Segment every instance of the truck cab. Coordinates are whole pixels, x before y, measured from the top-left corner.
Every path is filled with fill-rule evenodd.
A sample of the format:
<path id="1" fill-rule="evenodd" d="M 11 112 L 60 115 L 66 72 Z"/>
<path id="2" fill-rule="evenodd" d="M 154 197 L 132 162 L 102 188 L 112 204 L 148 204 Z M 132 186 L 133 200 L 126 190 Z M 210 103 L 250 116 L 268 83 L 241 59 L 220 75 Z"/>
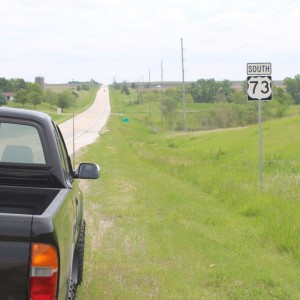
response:
<path id="1" fill-rule="evenodd" d="M 0 299 L 9 300 L 76 299 L 76 286 L 82 282 L 85 229 L 83 195 L 79 188 L 77 179 L 97 179 L 99 175 L 99 168 L 97 164 L 91 163 L 81 163 L 76 171 L 73 168 L 59 127 L 47 114 L 21 109 L 0 108 L 0 282 Z"/>

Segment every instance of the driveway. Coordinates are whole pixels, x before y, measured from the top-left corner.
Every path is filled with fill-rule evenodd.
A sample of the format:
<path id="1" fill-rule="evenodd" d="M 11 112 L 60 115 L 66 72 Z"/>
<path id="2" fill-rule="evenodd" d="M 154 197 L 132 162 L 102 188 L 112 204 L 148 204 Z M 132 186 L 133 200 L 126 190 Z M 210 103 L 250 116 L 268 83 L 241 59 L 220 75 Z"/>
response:
<path id="1" fill-rule="evenodd" d="M 81 114 L 75 116 L 74 121 L 73 118 L 59 125 L 59 127 L 65 140 L 65 141 L 70 157 L 73 153 L 73 135 L 75 139 L 74 148 L 75 152 L 87 145 L 91 144 L 96 141 L 99 136 L 99 132 L 103 129 L 109 117 L 111 108 L 110 109 L 109 93 L 108 86 L 105 85 L 100 88 L 96 95 L 95 100 L 92 106 Z M 74 134 L 73 131 L 73 123 L 74 125 Z"/>

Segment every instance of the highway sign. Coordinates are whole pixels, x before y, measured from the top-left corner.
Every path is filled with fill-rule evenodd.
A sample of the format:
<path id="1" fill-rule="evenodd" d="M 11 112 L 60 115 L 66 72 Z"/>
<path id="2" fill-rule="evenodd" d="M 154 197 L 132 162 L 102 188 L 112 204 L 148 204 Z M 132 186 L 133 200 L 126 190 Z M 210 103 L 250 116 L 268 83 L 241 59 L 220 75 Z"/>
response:
<path id="1" fill-rule="evenodd" d="M 272 77 L 270 76 L 248 76 L 247 79 L 247 88 L 248 100 L 271 100 L 272 98 Z"/>
<path id="2" fill-rule="evenodd" d="M 271 63 L 247 63 L 247 75 L 271 75 L 272 72 Z"/>
<path id="3" fill-rule="evenodd" d="M 262 146 L 262 100 L 272 100 L 272 84 L 271 71 L 272 73 L 271 67 L 271 63 L 247 63 L 247 88 L 248 100 L 258 100 L 258 113 L 259 135 L 259 168 L 260 186 L 260 190 L 262 191 L 263 174 L 262 165 L 263 167 Z"/>

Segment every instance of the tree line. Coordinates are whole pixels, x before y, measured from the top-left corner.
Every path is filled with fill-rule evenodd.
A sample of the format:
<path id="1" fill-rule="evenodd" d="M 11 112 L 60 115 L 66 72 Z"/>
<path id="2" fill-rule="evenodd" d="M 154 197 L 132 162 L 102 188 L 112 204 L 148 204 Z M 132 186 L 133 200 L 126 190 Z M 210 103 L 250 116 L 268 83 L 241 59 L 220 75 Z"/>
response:
<path id="1" fill-rule="evenodd" d="M 188 120 L 190 124 L 189 130 L 208 129 L 226 127 L 244 126 L 257 123 L 257 101 L 247 101 L 247 81 L 243 81 L 241 90 L 233 88 L 232 82 L 228 80 L 218 81 L 214 79 L 200 79 L 185 87 L 185 100 L 188 106 L 189 103 L 195 103 L 219 104 L 209 106 L 209 109 L 203 110 L 200 108 L 187 110 Z M 119 90 L 130 97 L 130 105 L 141 105 L 150 102 L 154 102 L 158 103 L 161 115 L 171 128 L 179 129 L 183 129 L 182 114 L 183 107 L 182 103 L 183 93 L 181 86 L 172 88 L 160 89 L 162 88 L 149 88 L 147 83 L 142 84 L 130 83 L 125 81 L 121 83 L 113 82 L 113 88 Z M 272 86 L 273 96 L 273 100 L 263 102 L 263 114 L 264 120 L 272 118 L 284 117 L 290 104 L 300 104 L 300 74 L 294 78 L 285 78 L 283 82 L 285 86 Z"/>
<path id="2" fill-rule="evenodd" d="M 26 82 L 22 79 L 10 79 L 0 78 L 0 106 L 7 105 L 7 101 L 5 95 L 2 94 L 5 92 L 15 92 L 14 102 L 22 104 L 24 106 L 29 103 L 35 106 L 44 102 L 49 103 L 51 108 L 55 105 L 63 110 L 70 107 L 72 103 L 74 103 L 78 97 L 77 91 L 84 90 L 89 90 L 89 84 L 85 83 L 78 83 L 76 90 L 66 90 L 60 93 L 55 93 L 52 89 L 48 88 L 42 90 L 41 86 L 37 83 Z"/>
<path id="3" fill-rule="evenodd" d="M 194 103 L 235 102 L 238 97 L 245 99 L 245 95 L 247 95 L 247 81 L 242 82 L 242 91 L 239 91 L 233 88 L 232 83 L 230 80 L 217 81 L 212 78 L 210 79 L 200 79 L 194 82 L 189 86 L 187 86 L 185 92 L 191 96 Z M 296 75 L 293 79 L 289 77 L 284 79 L 284 87 L 278 87 L 273 85 L 273 95 L 276 99 L 280 99 L 283 101 L 288 101 L 288 99 L 295 104 L 300 104 L 300 75 Z M 127 95 L 130 95 L 129 86 L 133 89 L 138 89 L 139 85 L 133 82 L 130 84 L 125 81 L 121 83 L 114 81 L 113 84 L 113 88 L 119 90 Z M 148 89 L 148 83 L 144 83 L 143 89 Z M 140 89 L 139 94 L 142 94 L 142 89 Z"/>

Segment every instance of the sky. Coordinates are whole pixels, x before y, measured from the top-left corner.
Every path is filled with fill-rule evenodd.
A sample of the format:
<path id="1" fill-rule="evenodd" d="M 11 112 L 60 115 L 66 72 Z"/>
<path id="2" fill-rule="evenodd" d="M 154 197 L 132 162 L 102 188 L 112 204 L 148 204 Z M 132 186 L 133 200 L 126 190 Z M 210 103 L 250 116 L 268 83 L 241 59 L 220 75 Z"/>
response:
<path id="1" fill-rule="evenodd" d="M 0 77 L 10 78 L 22 78 L 33 83 L 35 76 L 43 76 L 46 83 L 65 83 L 71 81 L 88 81 L 92 79 L 105 84 L 111 84 L 114 79 L 118 82 L 181 81 L 183 73 L 185 82 L 213 78 L 217 80 L 245 80 L 247 76 L 246 63 L 272 63 L 272 80 L 281 80 L 287 77 L 293 77 L 300 73 L 300 0 L 253 0 L 249 1 L 233 0 L 88 0 L 10 0 L 1 2 L 0 17 Z M 183 54 L 181 50 L 181 41 L 183 46 Z"/>

